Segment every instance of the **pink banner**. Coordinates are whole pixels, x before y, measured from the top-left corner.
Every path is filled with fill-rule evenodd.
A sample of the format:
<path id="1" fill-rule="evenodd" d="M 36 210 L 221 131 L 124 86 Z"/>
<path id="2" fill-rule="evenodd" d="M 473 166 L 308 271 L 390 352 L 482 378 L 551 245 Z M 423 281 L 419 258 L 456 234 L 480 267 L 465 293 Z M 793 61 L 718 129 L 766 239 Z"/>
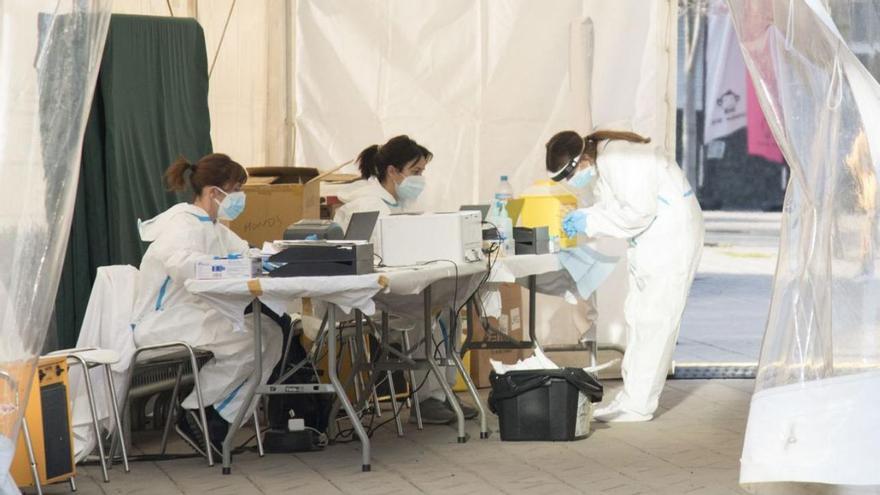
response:
<path id="1" fill-rule="evenodd" d="M 770 161 L 780 163 L 784 163 L 784 158 L 774 138 L 760 107 L 751 78 L 747 77 L 747 150 L 750 155 L 758 156 Z"/>

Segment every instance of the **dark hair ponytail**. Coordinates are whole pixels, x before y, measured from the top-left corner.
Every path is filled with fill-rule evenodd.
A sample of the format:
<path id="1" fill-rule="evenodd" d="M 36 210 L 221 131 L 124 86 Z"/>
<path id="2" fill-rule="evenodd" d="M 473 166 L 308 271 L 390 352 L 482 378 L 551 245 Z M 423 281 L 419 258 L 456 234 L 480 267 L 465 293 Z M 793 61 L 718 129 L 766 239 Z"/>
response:
<path id="1" fill-rule="evenodd" d="M 426 148 L 404 134 L 392 138 L 382 146 L 376 145 L 369 146 L 359 154 L 357 160 L 361 175 L 365 180 L 375 176 L 380 182 L 385 180 L 388 166 L 392 166 L 400 172 L 409 164 L 420 159 L 424 159 L 430 161 L 434 155 Z"/>
<path id="2" fill-rule="evenodd" d="M 372 145 L 361 151 L 357 159 L 358 165 L 362 178 L 367 179 L 370 177 L 378 175 L 378 172 L 376 164 L 376 160 L 380 149 L 379 145 Z"/>
<path id="3" fill-rule="evenodd" d="M 214 153 L 204 156 L 194 164 L 190 163 L 186 158 L 180 157 L 167 169 L 164 175 L 164 179 L 167 187 L 170 191 L 181 192 L 190 187 L 198 197 L 206 187 L 218 187 L 222 189 L 238 184 L 244 184 L 248 177 L 245 168 L 225 154 Z"/>

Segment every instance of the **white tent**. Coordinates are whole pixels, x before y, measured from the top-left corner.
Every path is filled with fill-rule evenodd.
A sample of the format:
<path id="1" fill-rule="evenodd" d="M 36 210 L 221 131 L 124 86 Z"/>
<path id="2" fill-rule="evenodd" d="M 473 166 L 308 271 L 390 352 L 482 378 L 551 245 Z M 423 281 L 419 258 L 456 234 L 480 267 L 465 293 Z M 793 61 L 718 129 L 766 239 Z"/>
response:
<path id="1" fill-rule="evenodd" d="M 115 13 L 195 16 L 205 29 L 211 75 L 209 99 L 214 149 L 229 154 L 248 166 L 309 166 L 325 170 L 354 158 L 361 149 L 405 132 L 430 149 L 436 156 L 427 172 L 428 188 L 420 206 L 427 210 L 443 210 L 489 199 L 501 174 L 509 175 L 517 192 L 543 177 L 543 144 L 559 130 L 574 129 L 586 133 L 595 125 L 627 125 L 652 138 L 670 156 L 674 156 L 677 1 L 616 0 L 612 9 L 603 0 L 561 0 L 548 3 L 529 0 L 318 0 L 237 2 L 233 0 L 115 0 Z M 600 341 L 624 344 L 621 291 L 626 276 L 622 268 L 600 293 Z M 571 309 L 556 298 L 541 299 L 540 320 L 548 322 Z M 583 330 L 573 326 L 543 337 L 545 342 L 573 342 Z"/>

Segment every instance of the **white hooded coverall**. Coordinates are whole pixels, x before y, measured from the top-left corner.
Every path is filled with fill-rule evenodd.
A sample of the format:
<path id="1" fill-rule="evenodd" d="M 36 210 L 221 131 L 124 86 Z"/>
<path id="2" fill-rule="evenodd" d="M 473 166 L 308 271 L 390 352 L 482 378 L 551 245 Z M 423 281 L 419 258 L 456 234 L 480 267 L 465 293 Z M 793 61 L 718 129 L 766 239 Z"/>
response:
<path id="1" fill-rule="evenodd" d="M 234 332 L 232 323 L 205 302 L 186 290 L 183 282 L 195 277 L 195 265 L 198 260 L 231 254 L 244 254 L 248 249 L 247 243 L 222 224 L 213 222 L 205 211 L 191 204 L 180 203 L 154 218 L 139 224 L 141 240 L 151 243 L 141 263 L 133 315 L 134 338 L 138 347 L 183 340 L 196 348 L 212 352 L 214 357 L 200 369 L 199 376 L 205 406 L 212 405 L 226 421 L 233 422 L 245 398 L 239 390 L 253 371 L 254 361 L 252 317 L 245 318 L 245 332 Z M 266 383 L 282 352 L 282 336 L 280 328 L 268 317 L 261 315 L 263 334 L 263 364 L 262 383 Z M 181 403 L 185 409 L 196 409 L 199 405 L 193 392 Z"/>
<path id="2" fill-rule="evenodd" d="M 623 409 L 650 416 L 656 410 L 670 364 L 688 294 L 701 256 L 704 233 L 702 212 L 690 186 L 677 165 L 651 146 L 620 141 L 611 141 L 599 146 L 597 163 L 596 204 L 581 210 L 586 213 L 586 235 L 591 238 L 618 238 L 628 240 L 628 287 L 624 310 L 626 324 L 627 346 L 622 365 L 624 389 L 615 399 Z"/>

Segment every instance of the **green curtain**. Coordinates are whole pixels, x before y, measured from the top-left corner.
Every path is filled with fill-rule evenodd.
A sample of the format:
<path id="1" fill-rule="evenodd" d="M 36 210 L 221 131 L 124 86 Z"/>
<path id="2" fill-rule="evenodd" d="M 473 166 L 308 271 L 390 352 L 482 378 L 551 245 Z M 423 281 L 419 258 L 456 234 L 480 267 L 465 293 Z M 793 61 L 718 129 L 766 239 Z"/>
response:
<path id="1" fill-rule="evenodd" d="M 163 171 L 180 155 L 193 160 L 211 152 L 207 57 L 203 29 L 194 19 L 120 15 L 112 15 L 104 55 L 84 139 L 81 170 L 69 244 L 55 308 L 59 346 L 73 346 L 77 338 L 97 268 L 104 265 L 127 264 L 138 266 L 146 247 L 138 238 L 137 219 L 149 219 L 182 199 L 165 190 L 162 180 Z"/>

